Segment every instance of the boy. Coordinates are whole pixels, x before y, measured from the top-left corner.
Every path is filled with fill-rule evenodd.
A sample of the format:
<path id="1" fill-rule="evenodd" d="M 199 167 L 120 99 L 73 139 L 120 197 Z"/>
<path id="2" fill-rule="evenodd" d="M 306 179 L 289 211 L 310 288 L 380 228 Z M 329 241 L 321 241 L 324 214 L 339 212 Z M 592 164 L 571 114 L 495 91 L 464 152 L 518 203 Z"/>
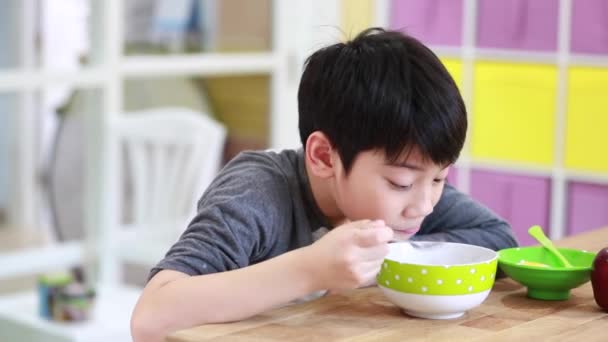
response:
<path id="1" fill-rule="evenodd" d="M 465 140 L 467 125 L 466 110 L 455 83 L 437 57 L 420 42 L 399 32 L 368 29 L 349 42 L 336 44 L 317 51 L 307 60 L 299 88 L 299 126 L 303 149 L 296 151 L 242 153 L 225 166 L 198 203 L 198 213 L 180 239 L 154 269 L 132 316 L 132 330 L 135 340 L 147 341 L 160 340 L 171 331 L 206 323 L 240 320 L 274 307 L 319 291 L 355 288 L 373 282 L 391 241 L 412 239 L 461 242 L 480 245 L 496 250 L 517 245 L 508 224 L 487 209 L 444 183 L 450 167 L 456 160 Z"/>

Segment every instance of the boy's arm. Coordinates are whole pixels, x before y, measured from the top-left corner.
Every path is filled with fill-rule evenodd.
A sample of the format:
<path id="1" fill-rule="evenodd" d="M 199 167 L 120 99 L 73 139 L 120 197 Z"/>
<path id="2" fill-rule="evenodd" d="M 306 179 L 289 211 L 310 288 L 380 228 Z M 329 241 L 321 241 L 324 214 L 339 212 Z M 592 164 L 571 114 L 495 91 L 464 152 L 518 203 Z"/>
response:
<path id="1" fill-rule="evenodd" d="M 317 288 L 306 261 L 306 250 L 302 248 L 255 265 L 231 271 L 197 276 L 191 276 L 174 270 L 163 270 L 156 274 L 146 286 L 134 310 L 131 321 L 131 329 L 134 341 L 164 341 L 165 336 L 173 331 L 206 323 L 236 321 L 312 292 Z"/>
<path id="2" fill-rule="evenodd" d="M 388 241 L 392 240 L 393 231 L 382 223 L 366 221 L 357 221 L 334 229 L 312 245 L 297 249 L 260 263 L 231 271 L 195 276 L 189 276 L 184 273 L 168 270 L 161 271 L 154 276 L 144 290 L 133 313 L 131 321 L 131 331 L 135 341 L 162 341 L 166 335 L 173 331 L 206 323 L 225 322 L 240 320 L 322 289 L 336 289 L 355 288 L 367 282 L 377 274 L 384 257 L 388 252 Z"/>
<path id="3" fill-rule="evenodd" d="M 446 184 L 441 198 L 434 210 L 423 222 L 420 232 L 411 238 L 412 240 L 431 241 L 444 241 L 474 244 L 496 250 L 517 246 L 518 244 L 509 224 L 489 209 L 466 195 L 458 191 L 451 186 Z"/>

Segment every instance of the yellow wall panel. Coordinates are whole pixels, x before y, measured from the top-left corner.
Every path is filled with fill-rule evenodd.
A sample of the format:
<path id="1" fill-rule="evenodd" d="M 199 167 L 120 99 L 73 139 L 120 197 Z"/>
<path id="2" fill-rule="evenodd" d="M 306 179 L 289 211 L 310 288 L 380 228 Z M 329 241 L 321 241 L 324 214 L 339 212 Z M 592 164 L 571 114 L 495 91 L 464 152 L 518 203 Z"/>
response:
<path id="1" fill-rule="evenodd" d="M 472 144 L 472 157 L 535 163 L 549 165 L 553 163 L 554 126 L 557 73 L 556 67 L 551 65 L 492 62 L 478 62 L 475 67 L 475 79 L 473 99 Z"/>
<path id="2" fill-rule="evenodd" d="M 374 12 L 375 14 L 374 5 L 375 1 L 371 0 L 342 0 L 342 23 L 341 27 L 345 34 L 347 40 L 354 38 L 358 33 L 371 26 L 374 26 Z"/>
<path id="3" fill-rule="evenodd" d="M 567 112 L 566 156 L 565 161 L 567 167 L 596 171 L 608 171 L 608 137 L 606 133 L 608 129 L 608 69 L 581 67 L 572 67 L 569 71 L 569 82 Z"/>
<path id="4" fill-rule="evenodd" d="M 445 58 L 440 59 L 460 89 L 461 87 L 462 89 L 462 62 L 457 59 Z"/>

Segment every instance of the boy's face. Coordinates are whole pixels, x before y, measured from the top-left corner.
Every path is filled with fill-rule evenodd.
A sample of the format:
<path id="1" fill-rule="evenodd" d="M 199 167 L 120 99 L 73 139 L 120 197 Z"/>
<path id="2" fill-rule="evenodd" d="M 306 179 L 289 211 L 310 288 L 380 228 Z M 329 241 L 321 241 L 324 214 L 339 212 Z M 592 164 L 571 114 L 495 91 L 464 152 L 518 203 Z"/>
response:
<path id="1" fill-rule="evenodd" d="M 406 160 L 401 160 L 395 164 L 388 164 L 384 152 L 375 150 L 359 153 L 347 177 L 340 162 L 336 165 L 333 183 L 333 193 L 336 204 L 344 216 L 351 221 L 362 219 L 381 219 L 394 230 L 396 240 L 406 240 L 418 231 L 424 218 L 432 212 L 442 193 L 449 168 L 428 162 L 424 162 L 418 150 L 413 149 Z"/>

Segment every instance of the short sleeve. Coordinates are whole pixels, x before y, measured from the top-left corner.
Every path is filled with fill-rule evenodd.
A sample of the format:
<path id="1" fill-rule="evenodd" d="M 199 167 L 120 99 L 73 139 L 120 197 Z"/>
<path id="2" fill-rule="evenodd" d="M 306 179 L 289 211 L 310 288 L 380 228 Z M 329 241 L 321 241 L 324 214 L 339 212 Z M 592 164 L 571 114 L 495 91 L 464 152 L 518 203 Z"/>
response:
<path id="1" fill-rule="evenodd" d="M 266 259 L 270 250 L 277 250 L 273 246 L 281 240 L 282 228 L 287 225 L 292 210 L 288 186 L 285 177 L 278 167 L 261 155 L 239 156 L 226 166 L 199 200 L 197 213 L 181 237 L 170 249 L 165 256 L 151 271 L 149 279 L 161 270 L 168 269 L 179 271 L 192 276 L 226 271 L 241 268 Z"/>

